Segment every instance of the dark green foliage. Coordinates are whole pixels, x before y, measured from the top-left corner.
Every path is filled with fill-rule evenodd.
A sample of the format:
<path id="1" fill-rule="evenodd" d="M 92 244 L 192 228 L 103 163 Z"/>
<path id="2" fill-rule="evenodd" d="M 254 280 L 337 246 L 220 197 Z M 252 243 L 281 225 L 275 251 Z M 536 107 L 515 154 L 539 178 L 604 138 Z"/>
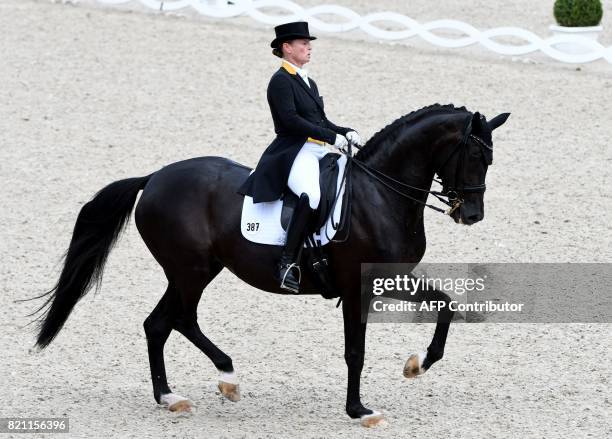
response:
<path id="1" fill-rule="evenodd" d="M 554 16 L 559 25 L 569 27 L 576 27 L 597 26 L 600 22 L 603 14 L 601 0 L 556 0 L 554 4 Z"/>

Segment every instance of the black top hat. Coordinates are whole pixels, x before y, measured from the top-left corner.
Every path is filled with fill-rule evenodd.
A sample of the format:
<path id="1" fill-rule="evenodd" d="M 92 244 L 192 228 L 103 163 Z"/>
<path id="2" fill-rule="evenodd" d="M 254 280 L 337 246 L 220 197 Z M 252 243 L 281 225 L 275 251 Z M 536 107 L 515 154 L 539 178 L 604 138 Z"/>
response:
<path id="1" fill-rule="evenodd" d="M 295 39 L 305 39 L 314 40 L 317 38 L 309 35 L 308 22 L 290 22 L 275 27 L 276 38 L 271 43 L 271 48 L 279 48 L 283 42 Z"/>

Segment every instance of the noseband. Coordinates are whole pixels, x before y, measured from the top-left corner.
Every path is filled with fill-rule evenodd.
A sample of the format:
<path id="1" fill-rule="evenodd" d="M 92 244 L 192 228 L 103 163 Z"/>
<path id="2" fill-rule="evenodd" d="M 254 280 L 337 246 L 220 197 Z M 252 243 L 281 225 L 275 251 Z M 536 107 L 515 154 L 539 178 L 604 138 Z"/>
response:
<path id="1" fill-rule="evenodd" d="M 478 144 L 483 152 L 483 157 L 485 157 L 485 149 L 492 151 L 492 146 L 489 145 L 480 138 L 472 133 L 472 117 L 470 116 L 466 122 L 463 131 L 463 135 L 460 141 L 443 162 L 436 172 L 442 179 L 442 181 L 436 179 L 432 180 L 442 185 L 442 191 L 433 191 L 409 185 L 393 178 L 377 170 L 370 167 L 361 161 L 351 157 L 350 150 L 350 146 L 357 146 L 355 145 L 349 145 L 349 153 L 348 158 L 358 166 L 367 174 L 382 184 L 390 190 L 406 198 L 444 214 L 450 215 L 462 205 L 464 201 L 464 195 L 472 193 L 484 193 L 486 189 L 486 184 L 468 185 L 459 177 L 464 175 L 468 141 L 472 139 Z M 445 210 L 420 200 L 396 188 L 392 184 L 398 185 L 403 188 L 414 190 L 432 195 L 450 208 Z M 441 174 L 444 169 L 452 157 L 459 152 L 460 155 L 452 184 L 445 182 Z"/>

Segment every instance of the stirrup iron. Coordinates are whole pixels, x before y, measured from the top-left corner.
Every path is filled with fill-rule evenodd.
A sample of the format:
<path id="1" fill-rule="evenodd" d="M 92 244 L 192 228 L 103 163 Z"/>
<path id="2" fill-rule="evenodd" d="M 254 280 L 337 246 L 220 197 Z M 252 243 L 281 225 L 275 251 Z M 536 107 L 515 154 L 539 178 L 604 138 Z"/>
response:
<path id="1" fill-rule="evenodd" d="M 298 275 L 297 281 L 298 287 L 301 282 L 301 269 L 299 265 L 295 263 L 291 263 L 281 267 L 281 270 L 285 268 L 285 272 L 281 281 L 280 288 L 290 291 L 294 293 L 299 293 L 299 289 L 296 289 L 285 284 L 285 281 L 288 274 L 293 268 L 297 269 Z"/>

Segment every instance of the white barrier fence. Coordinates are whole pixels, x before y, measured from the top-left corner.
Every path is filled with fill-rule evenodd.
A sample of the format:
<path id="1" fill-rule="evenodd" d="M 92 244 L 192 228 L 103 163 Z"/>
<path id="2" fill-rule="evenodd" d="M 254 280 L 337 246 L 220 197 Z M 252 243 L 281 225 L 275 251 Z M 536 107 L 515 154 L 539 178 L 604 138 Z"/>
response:
<path id="1" fill-rule="evenodd" d="M 312 29 L 328 32 L 343 32 L 359 29 L 376 38 L 383 40 L 401 40 L 417 36 L 432 44 L 447 48 L 458 48 L 478 44 L 498 54 L 517 56 L 539 51 L 556 60 L 567 63 L 585 63 L 603 59 L 612 64 L 612 46 L 606 47 L 596 41 L 581 36 L 569 35 L 557 35 L 544 39 L 529 31 L 515 27 L 501 27 L 481 31 L 466 23 L 455 20 L 437 20 L 422 24 L 406 16 L 391 12 L 372 13 L 362 16 L 348 8 L 335 5 L 322 5 L 309 8 L 305 8 L 289 0 L 231 0 L 231 3 L 226 0 L 169 0 L 96 0 L 100 3 L 115 5 L 137 1 L 147 7 L 160 11 L 175 11 L 190 7 L 202 15 L 215 18 L 227 18 L 246 15 L 261 23 L 272 25 L 301 20 L 307 21 Z M 403 26 L 405 30 L 393 31 L 382 29 L 372 23 L 383 21 Z M 507 36 L 524 40 L 525 44 L 504 44 L 496 42 L 493 38 L 507 38 Z M 432 32 L 441 30 L 456 32 L 466 35 L 453 38 L 439 36 Z M 286 10 L 290 14 L 273 15 L 260 12 L 264 8 L 278 8 Z M 580 47 L 580 53 L 569 53 L 560 49 L 565 43 L 571 43 Z M 329 23 L 321 20 L 316 17 L 324 14 L 340 18 L 345 21 Z"/>

